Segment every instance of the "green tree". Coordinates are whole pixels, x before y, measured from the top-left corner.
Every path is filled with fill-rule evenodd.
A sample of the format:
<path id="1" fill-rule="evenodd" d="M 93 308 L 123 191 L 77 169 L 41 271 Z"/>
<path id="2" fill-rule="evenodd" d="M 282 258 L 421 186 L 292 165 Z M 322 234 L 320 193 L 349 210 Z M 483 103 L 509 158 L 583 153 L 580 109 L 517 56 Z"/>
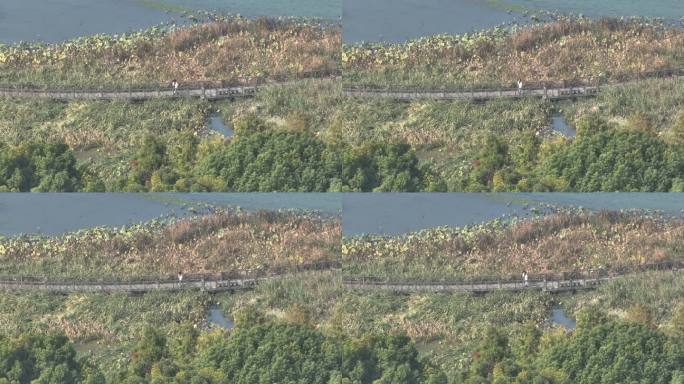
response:
<path id="1" fill-rule="evenodd" d="M 549 176 L 553 178 L 561 178 L 567 181 L 568 190 L 581 192 L 604 191 L 659 191 L 666 192 L 671 190 L 674 182 L 684 174 L 684 159 L 680 151 L 657 138 L 643 132 L 608 129 L 606 121 L 597 120 L 586 124 L 593 128 L 585 128 L 585 133 L 579 136 L 572 145 L 562 148 L 548 158 L 540 169 L 540 177 Z"/>
<path id="2" fill-rule="evenodd" d="M 70 384 L 81 383 L 87 379 L 83 373 L 84 367 L 76 358 L 76 352 L 66 336 L 57 334 L 32 334 L 30 335 L 23 335 L 13 339 L 0 338 L 0 383 L 4 380 L 9 383 L 30 384 L 36 384 L 61 383 Z M 90 371 L 87 380 L 93 383 L 98 382 L 101 377 L 98 372 Z"/>
<path id="3" fill-rule="evenodd" d="M 681 369 L 684 362 L 681 351 L 666 335 L 661 332 L 639 324 L 608 322 L 585 330 L 579 329 L 577 333 L 548 350 L 540 359 L 538 363 L 540 367 L 547 367 L 560 369 L 568 374 L 570 382 L 580 384 L 638 383 L 671 384 L 674 372 Z"/>

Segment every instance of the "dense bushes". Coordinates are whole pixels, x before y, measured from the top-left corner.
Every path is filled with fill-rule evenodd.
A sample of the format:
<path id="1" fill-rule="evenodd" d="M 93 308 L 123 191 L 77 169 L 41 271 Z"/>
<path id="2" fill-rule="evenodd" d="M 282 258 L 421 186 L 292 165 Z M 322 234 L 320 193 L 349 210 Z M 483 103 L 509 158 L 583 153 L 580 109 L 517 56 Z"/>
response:
<path id="1" fill-rule="evenodd" d="M 392 383 L 425 384 L 468 383 L 553 384 L 628 383 L 679 384 L 684 372 L 684 343 L 659 331 L 640 324 L 611 320 L 600 314 L 580 314 L 582 318 L 589 316 L 593 321 L 578 321 L 578 328 L 571 334 L 560 331 L 543 332 L 534 323 L 527 323 L 513 336 L 492 327 L 486 330 L 466 367 L 450 378 L 426 360 L 420 358 L 413 342 L 405 335 L 388 333 L 349 338 L 327 336 L 304 325 L 267 321 L 259 314 L 248 310 L 238 315 L 237 326 L 232 332 L 203 332 L 189 325 L 179 325 L 171 337 L 153 328 L 145 329 L 133 350 L 121 367 L 108 367 L 104 376 L 86 360 L 77 361 L 75 349 L 66 337 L 58 335 L 25 335 L 12 339 L 4 339 L 0 349 L 0 383 L 207 383 L 332 383 L 387 384 Z"/>
<path id="2" fill-rule="evenodd" d="M 619 191 L 664 192 L 684 190 L 684 152 L 680 145 L 668 143 L 649 132 L 632 126 L 627 129 L 619 129 L 596 115 L 588 115 L 578 121 L 578 136 L 573 140 L 543 141 L 531 133 L 521 135 L 517 141 L 509 144 L 504 138 L 493 135 L 487 136 L 468 176 L 455 181 L 457 188 L 472 191 L 547 191 L 606 192 Z"/>
<path id="3" fill-rule="evenodd" d="M 307 191 L 324 192 L 329 189 L 331 177 L 339 173 L 339 161 L 333 153 L 327 149 L 324 143 L 305 133 L 268 131 L 255 133 L 238 139 L 231 145 L 220 148 L 203 159 L 198 168 L 200 175 L 218 178 L 222 189 L 241 192 L 254 191 Z"/>
<path id="4" fill-rule="evenodd" d="M 415 153 L 408 145 L 400 143 L 370 142 L 358 147 L 346 145 L 329 145 L 306 131 L 278 130 L 267 127 L 260 119 L 251 118 L 246 122 L 242 121 L 236 124 L 236 137 L 229 143 L 206 141 L 202 143 L 193 135 L 185 135 L 169 146 L 152 136 L 146 136 L 133 161 L 133 169 L 127 179 L 120 179 L 114 189 L 161 191 L 165 190 L 192 191 L 289 191 L 312 192 L 341 191 L 419 191 L 426 187 L 439 188 L 439 182 L 430 179 L 431 174 L 427 168 L 419 166 Z"/>
<path id="5" fill-rule="evenodd" d="M 240 191 L 290 191 L 313 192 L 342 191 L 404 191 L 575 191 L 579 192 L 610 191 L 684 191 L 684 152 L 674 133 L 663 139 L 635 120 L 624 128 L 618 128 L 597 115 L 591 114 L 577 120 L 578 136 L 574 139 L 545 140 L 530 130 L 509 137 L 491 133 L 480 138 L 469 164 L 449 169 L 433 167 L 431 162 L 420 162 L 415 150 L 406 142 L 374 138 L 354 145 L 336 141 L 327 142 L 304 127 L 275 127 L 253 116 L 236 120 L 236 136 L 229 140 L 218 138 L 204 138 L 190 131 L 182 130 L 166 137 L 149 134 L 142 134 L 126 165 L 118 168 L 110 164 L 94 166 L 84 162 L 80 167 L 71 149 L 63 142 L 28 142 L 11 146 L 0 143 L 0 191 Z"/>
<path id="6" fill-rule="evenodd" d="M 604 191 L 618 191 L 667 192 L 673 189 L 681 189 L 684 184 L 684 159 L 681 148 L 672 146 L 645 132 L 606 130 L 599 130 L 581 135 L 573 145 L 562 147 L 547 160 L 542 169 L 544 174 L 563 181 L 569 190 L 581 192 Z"/>
<path id="7" fill-rule="evenodd" d="M 62 383 L 66 384 L 83 383 L 104 383 L 104 377 L 87 365 L 77 360 L 75 351 L 73 346 L 64 335 L 56 335 L 31 334 L 9 339 L 0 337 L 0 383 L 5 384 L 15 383 L 19 384 L 40 383 Z"/>
<path id="8" fill-rule="evenodd" d="M 0 191 L 24 192 L 33 191 L 45 192 L 64 191 L 74 191 L 81 188 L 81 175 L 76 166 L 76 160 L 73 154 L 65 143 L 27 143 L 11 147 L 0 143 Z"/>
<path id="9" fill-rule="evenodd" d="M 670 338 L 661 332 L 639 324 L 612 321 L 602 317 L 603 323 L 581 325 L 573 334 L 551 333 L 544 335 L 532 325 L 528 325 L 526 330 L 514 340 L 492 327 L 487 331 L 478 349 L 468 372 L 464 372 L 462 379 L 469 384 L 481 383 L 580 384 L 644 383 L 665 384 L 678 383 L 684 369 L 684 346 L 680 341 Z"/>
<path id="10" fill-rule="evenodd" d="M 677 345 L 661 332 L 638 324 L 608 322 L 589 329 L 580 329 L 574 336 L 555 345 L 540 359 L 540 366 L 562 370 L 568 374 L 568 382 L 580 384 L 638 383 L 671 384 L 673 377 L 678 370 L 678 375 L 684 372 L 684 351 L 681 345 Z"/>
<path id="11" fill-rule="evenodd" d="M 118 374 L 114 381 L 133 383 L 147 382 L 182 383 L 273 383 L 277 382 L 322 384 L 335 383 L 445 383 L 444 377 L 433 368 L 418 359 L 418 351 L 407 336 L 389 334 L 344 340 L 327 337 L 319 332 L 301 325 L 267 322 L 256 313 L 246 321 L 239 321 L 238 326 L 230 335 L 219 333 L 202 334 L 187 326 L 175 338 L 169 338 L 150 328 L 145 331 L 133 354 L 133 358 L 126 371 Z"/>

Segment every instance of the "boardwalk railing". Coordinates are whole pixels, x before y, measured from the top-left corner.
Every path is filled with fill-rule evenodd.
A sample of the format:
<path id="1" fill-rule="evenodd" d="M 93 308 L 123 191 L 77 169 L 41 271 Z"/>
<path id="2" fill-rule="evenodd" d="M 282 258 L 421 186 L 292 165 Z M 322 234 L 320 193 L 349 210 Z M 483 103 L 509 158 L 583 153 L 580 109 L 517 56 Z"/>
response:
<path id="1" fill-rule="evenodd" d="M 281 85 L 308 79 L 324 79 L 333 78 L 340 75 L 338 68 L 292 74 L 279 74 L 246 82 L 237 80 L 181 82 L 177 90 L 172 89 L 171 83 L 156 84 L 107 85 L 99 86 L 52 86 L 21 84 L 0 84 L 0 96 L 10 97 L 61 99 L 69 100 L 76 99 L 119 99 L 140 100 L 167 97 L 199 97 L 209 99 L 217 99 L 254 96 L 261 87 L 271 85 Z"/>
<path id="2" fill-rule="evenodd" d="M 321 261 L 293 266 L 280 266 L 246 275 L 232 272 L 223 272 L 200 274 L 183 274 L 182 281 L 176 276 L 140 278 L 128 281 L 120 281 L 100 279 L 59 278 L 53 279 L 31 276 L 0 276 L 0 289 L 13 290 L 30 290 L 56 292 L 141 292 L 160 290 L 170 291 L 196 289 L 212 292 L 253 288 L 262 282 L 286 275 L 308 271 L 338 269 L 342 264 L 338 261 Z"/>
<path id="3" fill-rule="evenodd" d="M 600 269 L 589 271 L 577 271 L 549 274 L 530 274 L 526 284 L 520 276 L 486 277 L 477 277 L 467 280 L 430 280 L 408 279 L 394 281 L 376 277 L 344 278 L 344 284 L 350 287 L 369 290 L 384 290 L 398 292 L 416 292 L 420 291 L 433 292 L 447 291 L 452 292 L 466 292 L 483 293 L 501 290 L 509 291 L 540 290 L 548 292 L 560 292 L 594 288 L 604 283 L 624 276 L 651 271 L 672 271 L 677 272 L 684 271 L 684 261 L 678 260 L 627 267 L 620 267 L 610 270 Z"/>
<path id="4" fill-rule="evenodd" d="M 597 94 L 604 88 L 621 86 L 637 83 L 644 80 L 674 78 L 684 77 L 684 68 L 615 75 L 610 78 L 579 79 L 541 82 L 525 82 L 522 90 L 518 89 L 516 85 L 506 86 L 484 85 L 451 87 L 447 86 L 431 88 L 423 86 L 396 85 L 371 85 L 365 84 L 347 85 L 343 87 L 345 93 L 350 96 L 373 97 L 384 97 L 407 100 L 420 99 L 460 99 L 479 100 L 499 98 L 514 98 L 537 97 L 556 99 L 593 96 Z"/>

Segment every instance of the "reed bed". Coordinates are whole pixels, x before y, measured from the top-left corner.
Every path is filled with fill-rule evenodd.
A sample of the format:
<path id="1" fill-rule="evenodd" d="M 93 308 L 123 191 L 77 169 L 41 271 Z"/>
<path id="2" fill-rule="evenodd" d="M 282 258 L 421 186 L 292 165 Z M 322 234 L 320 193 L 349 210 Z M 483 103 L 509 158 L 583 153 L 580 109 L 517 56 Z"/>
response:
<path id="1" fill-rule="evenodd" d="M 469 89 L 515 87 L 518 80 L 528 83 L 550 82 L 589 83 L 619 80 L 642 73 L 677 68 L 684 64 L 684 30 L 668 26 L 654 20 L 592 19 L 561 17 L 553 22 L 513 28 L 500 27 L 475 33 L 460 35 L 440 35 L 422 38 L 399 44 L 368 44 L 344 45 L 342 57 L 345 85 L 394 86 L 415 86 L 436 88 L 457 87 Z"/>
<path id="2" fill-rule="evenodd" d="M 22 43 L 0 47 L 0 84 L 16 87 L 32 87 L 123 88 L 155 86 L 161 84 L 168 86 L 173 79 L 179 80 L 181 86 L 195 82 L 222 82 L 226 84 L 249 84 L 282 78 L 296 78 L 320 72 L 327 73 L 338 69 L 341 40 L 339 28 L 298 20 L 265 18 L 255 19 L 233 18 L 217 18 L 213 21 L 189 26 L 167 28 L 154 27 L 144 31 L 120 35 L 94 35 L 56 44 Z"/>
<path id="3" fill-rule="evenodd" d="M 476 279 L 480 276 L 519 276 L 524 270 L 532 275 L 603 269 L 608 271 L 651 263 L 682 259 L 684 255 L 684 220 L 639 212 L 582 212 L 562 211 L 532 219 L 505 221 L 497 220 L 480 225 L 457 228 L 440 228 L 394 237 L 364 236 L 344 239 L 342 249 L 345 272 L 353 276 L 376 276 L 381 278 L 438 280 L 443 279 Z"/>
<path id="4" fill-rule="evenodd" d="M 174 220 L 157 220 L 142 224 L 118 228 L 94 228 L 54 237 L 36 236 L 23 236 L 0 239 L 0 275 L 19 277 L 26 276 L 45 278 L 96 280 L 132 280 L 144 278 L 169 278 L 182 271 L 186 274 L 223 272 L 249 276 L 259 273 L 270 273 L 321 261 L 338 260 L 341 234 L 339 219 L 311 213 L 224 210 L 197 217 Z"/>

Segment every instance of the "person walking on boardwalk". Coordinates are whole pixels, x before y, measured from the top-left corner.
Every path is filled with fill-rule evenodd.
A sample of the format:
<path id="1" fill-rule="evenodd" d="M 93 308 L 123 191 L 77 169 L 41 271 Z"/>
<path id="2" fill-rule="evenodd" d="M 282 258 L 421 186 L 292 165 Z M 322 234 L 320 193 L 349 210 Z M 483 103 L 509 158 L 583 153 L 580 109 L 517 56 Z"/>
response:
<path id="1" fill-rule="evenodd" d="M 178 88 L 179 84 L 177 80 L 175 78 L 171 83 L 171 84 L 173 91 L 173 95 L 176 95 L 177 93 Z"/>
<path id="2" fill-rule="evenodd" d="M 177 276 L 179 283 L 182 283 L 183 278 L 183 274 L 182 271 L 179 271 Z"/>
<path id="3" fill-rule="evenodd" d="M 527 287 L 528 285 L 528 275 L 527 271 L 523 271 L 523 276 L 524 286 Z"/>
<path id="4" fill-rule="evenodd" d="M 519 96 L 522 96 L 523 90 L 523 82 L 520 80 L 518 80 L 517 84 L 518 88 L 518 92 L 517 92 Z"/>

